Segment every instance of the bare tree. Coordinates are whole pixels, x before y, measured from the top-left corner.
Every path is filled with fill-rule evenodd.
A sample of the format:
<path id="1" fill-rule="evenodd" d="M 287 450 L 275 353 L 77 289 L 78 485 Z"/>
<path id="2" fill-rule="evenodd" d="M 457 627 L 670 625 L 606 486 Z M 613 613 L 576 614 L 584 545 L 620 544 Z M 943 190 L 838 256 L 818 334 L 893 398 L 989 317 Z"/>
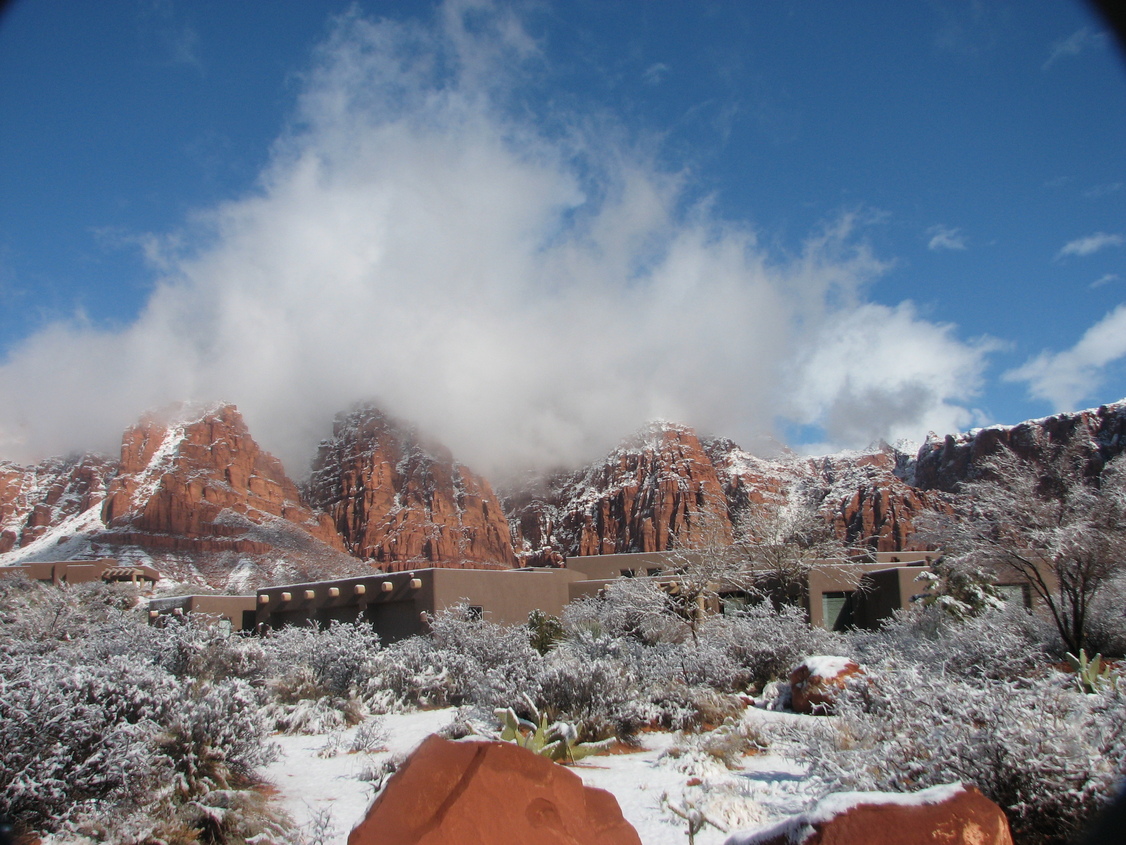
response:
<path id="1" fill-rule="evenodd" d="M 748 508 L 741 518 L 737 531 L 744 556 L 754 574 L 755 587 L 761 592 L 770 596 L 775 605 L 804 603 L 808 590 L 808 576 L 813 566 L 829 560 L 841 565 L 847 564 L 851 550 L 839 538 L 821 510 L 820 501 L 809 491 L 799 488 L 792 491 L 786 500 Z"/>
<path id="2" fill-rule="evenodd" d="M 1092 602 L 1114 577 L 1126 571 L 1126 461 L 1119 456 L 1098 473 L 1089 453 L 1077 447 L 1046 449 L 1042 462 L 1031 462 L 1006 449 L 982 461 L 982 477 L 962 483 L 958 511 L 953 517 L 932 513 L 920 522 L 922 535 L 945 546 L 949 565 L 989 570 L 998 578 L 1010 577 L 1028 586 L 1046 608 L 1067 648 L 1076 654 L 1086 645 Z"/>
<path id="3" fill-rule="evenodd" d="M 695 642 L 699 626 L 709 611 L 717 606 L 723 594 L 731 592 L 757 592 L 755 573 L 751 569 L 744 550 L 738 545 L 731 542 L 730 528 L 726 518 L 710 512 L 700 512 L 692 515 L 693 521 L 700 526 L 688 542 L 670 548 L 665 567 L 661 574 L 675 610 L 686 622 Z"/>

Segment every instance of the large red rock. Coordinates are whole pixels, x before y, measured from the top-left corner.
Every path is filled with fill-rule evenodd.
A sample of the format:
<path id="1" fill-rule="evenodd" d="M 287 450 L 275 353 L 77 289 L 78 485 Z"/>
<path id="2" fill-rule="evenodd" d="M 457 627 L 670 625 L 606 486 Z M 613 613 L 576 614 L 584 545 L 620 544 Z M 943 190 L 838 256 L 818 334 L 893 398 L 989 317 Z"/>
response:
<path id="1" fill-rule="evenodd" d="M 306 491 L 308 502 L 328 513 L 352 555 L 376 561 L 386 570 L 412 569 L 422 565 L 512 568 L 516 562 L 506 513 L 488 481 L 454 460 L 448 449 L 421 437 L 415 429 L 368 406 L 336 418 L 333 437 L 321 444 Z"/>
<path id="2" fill-rule="evenodd" d="M 864 673 L 859 664 L 847 658 L 831 656 L 816 656 L 807 658 L 792 671 L 789 679 L 791 687 L 792 708 L 796 713 L 811 714 L 824 714 L 831 713 L 837 696 L 844 688 L 851 676 Z"/>
<path id="3" fill-rule="evenodd" d="M 1074 413 L 1063 413 L 1009 427 L 994 426 L 956 435 L 931 436 L 919 451 L 913 475 L 914 485 L 925 490 L 956 491 L 962 481 L 980 475 L 982 460 L 1003 449 L 1009 449 L 1026 459 L 1036 462 L 1044 460 L 1046 450 L 1063 447 L 1077 449 L 1087 459 L 1087 472 L 1092 475 L 1100 473 L 1107 462 L 1123 452 L 1126 447 L 1126 400 Z"/>
<path id="4" fill-rule="evenodd" d="M 29 468 L 0 461 L 0 554 L 29 545 L 41 537 L 52 527 L 79 516 L 103 501 L 108 483 L 116 471 L 115 463 L 96 455 L 87 454 L 71 458 L 51 458 Z"/>
<path id="5" fill-rule="evenodd" d="M 510 497 L 523 555 L 528 561 L 542 559 L 549 550 L 566 555 L 580 555 L 659 551 L 675 547 L 706 547 L 738 539 L 743 515 L 784 506 L 796 488 L 820 503 L 821 514 L 840 540 L 851 547 L 879 551 L 917 551 L 926 548 L 914 537 L 916 515 L 929 508 L 950 509 L 942 493 L 919 491 L 904 480 L 911 457 L 888 446 L 864 452 L 813 459 L 787 454 L 770 460 L 749 455 L 731 441 L 720 438 L 700 439 L 693 430 L 676 424 L 655 424 L 614 451 L 604 460 L 576 472 L 547 479 L 538 489 L 514 492 Z"/>
<path id="6" fill-rule="evenodd" d="M 1005 815 L 999 806 L 985 797 L 973 786 L 950 784 L 923 790 L 913 794 L 877 793 L 846 793 L 831 795 L 819 802 L 813 809 L 780 823 L 758 831 L 732 834 L 724 845 L 936 845 L 1012 845 L 1013 841 Z"/>
<path id="7" fill-rule="evenodd" d="M 615 797 L 607 791 L 584 786 L 580 778 L 566 768 L 508 742 L 452 742 L 433 734 L 415 751 L 389 781 L 362 821 L 349 835 L 348 845 L 583 845 L 641 845 L 637 833 L 623 817 Z"/>
<path id="8" fill-rule="evenodd" d="M 550 548 L 569 556 L 661 551 L 676 547 L 697 548 L 732 542 L 732 529 L 725 492 L 713 463 L 693 429 L 670 423 L 655 423 L 621 445 L 602 461 L 548 482 L 547 490 L 532 496 L 515 496 L 516 512 L 526 553 L 541 556 Z"/>
<path id="9" fill-rule="evenodd" d="M 183 407 L 147 416 L 124 433 L 118 475 L 111 481 L 102 509 L 102 520 L 117 541 L 157 549 L 206 552 L 228 551 L 264 554 L 272 550 L 272 544 L 247 528 L 277 520 L 291 524 L 332 549 L 343 550 L 343 545 L 328 518 L 303 505 L 297 486 L 287 476 L 280 461 L 260 448 L 234 405 L 225 405 L 193 412 Z"/>

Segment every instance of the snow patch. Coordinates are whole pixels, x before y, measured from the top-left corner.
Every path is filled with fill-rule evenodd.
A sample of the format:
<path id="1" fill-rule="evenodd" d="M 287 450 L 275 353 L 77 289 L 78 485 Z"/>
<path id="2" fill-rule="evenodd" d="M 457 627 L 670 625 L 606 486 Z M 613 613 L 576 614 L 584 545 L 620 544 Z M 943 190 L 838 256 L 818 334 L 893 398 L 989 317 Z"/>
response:
<path id="1" fill-rule="evenodd" d="M 811 676 L 817 676 L 823 678 L 833 678 L 844 672 L 853 661 L 847 657 L 819 655 L 805 658 L 799 666 L 803 666 L 807 668 Z"/>

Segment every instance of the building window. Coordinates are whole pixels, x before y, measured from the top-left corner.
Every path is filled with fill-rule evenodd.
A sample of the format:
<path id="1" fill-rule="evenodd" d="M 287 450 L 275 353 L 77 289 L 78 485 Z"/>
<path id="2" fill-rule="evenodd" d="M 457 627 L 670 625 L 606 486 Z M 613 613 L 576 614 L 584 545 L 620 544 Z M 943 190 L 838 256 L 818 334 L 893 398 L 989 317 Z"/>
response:
<path id="1" fill-rule="evenodd" d="M 735 616 L 747 610 L 751 603 L 749 597 L 744 594 L 729 594 L 720 597 L 722 612 L 723 616 Z"/>
<path id="2" fill-rule="evenodd" d="M 822 598 L 823 626 L 828 630 L 839 631 L 853 626 L 853 591 L 823 592 Z"/>
<path id="3" fill-rule="evenodd" d="M 996 588 L 1004 601 L 1018 603 L 1026 609 L 1030 609 L 1032 605 L 1031 600 L 1031 592 L 1028 584 L 997 584 Z"/>

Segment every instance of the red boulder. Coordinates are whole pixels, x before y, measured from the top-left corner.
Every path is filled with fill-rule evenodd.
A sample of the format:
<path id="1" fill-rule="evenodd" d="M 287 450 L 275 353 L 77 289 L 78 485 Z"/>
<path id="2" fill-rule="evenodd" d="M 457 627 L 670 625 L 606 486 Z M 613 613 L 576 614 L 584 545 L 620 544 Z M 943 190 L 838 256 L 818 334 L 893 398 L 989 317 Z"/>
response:
<path id="1" fill-rule="evenodd" d="M 831 712 L 836 696 L 844 687 L 849 677 L 864 673 L 859 664 L 846 658 L 831 656 L 807 657 L 790 675 L 792 702 L 792 708 L 795 712 L 809 714 L 825 714 Z"/>
<path id="2" fill-rule="evenodd" d="M 1013 845 L 1006 817 L 1000 807 L 985 797 L 974 787 L 957 783 L 929 788 L 913 794 L 879 793 L 844 793 L 827 796 L 809 811 L 759 831 L 732 834 L 724 845 L 930 845 L 940 842 L 944 845 Z"/>
<path id="3" fill-rule="evenodd" d="M 614 796 L 603 790 L 586 787 L 574 772 L 513 744 L 501 742 L 455 742 L 433 735 L 427 738 L 388 782 L 360 824 L 349 834 L 348 845 L 436 845 L 455 842 L 461 845 L 641 845 L 637 833 L 624 818 Z"/>

